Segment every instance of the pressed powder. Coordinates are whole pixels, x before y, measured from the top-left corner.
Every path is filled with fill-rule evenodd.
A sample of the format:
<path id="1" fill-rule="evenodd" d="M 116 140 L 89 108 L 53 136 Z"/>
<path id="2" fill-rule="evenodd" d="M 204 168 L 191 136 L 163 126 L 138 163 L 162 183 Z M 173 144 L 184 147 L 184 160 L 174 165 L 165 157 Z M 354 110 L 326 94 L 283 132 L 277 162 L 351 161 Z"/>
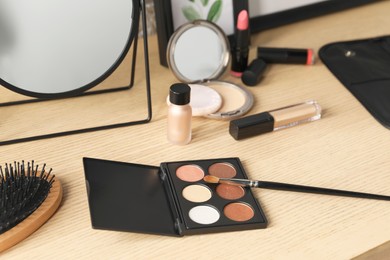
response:
<path id="1" fill-rule="evenodd" d="M 243 106 L 245 102 L 245 98 L 241 91 L 235 88 L 230 88 L 225 86 L 225 85 L 209 83 L 208 86 L 216 90 L 222 97 L 223 103 L 221 107 L 218 111 L 218 112 L 222 113 L 230 111 L 235 110 Z"/>
<path id="2" fill-rule="evenodd" d="M 254 101 L 253 95 L 246 89 L 228 82 L 220 81 L 209 81 L 203 84 L 217 91 L 221 95 L 222 99 L 222 105 L 220 109 L 216 112 L 210 114 L 205 117 L 216 119 L 233 119 L 243 115 L 248 112 L 253 105 Z"/>
<path id="3" fill-rule="evenodd" d="M 203 116 L 215 119 L 232 119 L 240 116 L 246 113 L 253 105 L 254 100 L 252 94 L 247 90 L 237 85 L 228 82 L 220 81 L 210 81 L 200 84 L 188 84 L 191 89 L 190 105 L 192 109 L 192 116 Z M 169 96 L 167 98 L 167 104 L 170 105 Z"/>

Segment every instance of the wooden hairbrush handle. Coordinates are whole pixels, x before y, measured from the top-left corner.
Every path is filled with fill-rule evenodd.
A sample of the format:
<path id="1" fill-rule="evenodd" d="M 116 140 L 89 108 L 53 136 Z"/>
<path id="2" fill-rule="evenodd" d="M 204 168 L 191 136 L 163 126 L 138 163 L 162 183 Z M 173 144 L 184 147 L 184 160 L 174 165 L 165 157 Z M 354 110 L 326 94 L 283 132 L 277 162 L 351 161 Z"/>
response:
<path id="1" fill-rule="evenodd" d="M 57 177 L 53 184 L 47 197 L 37 209 L 29 216 L 21 222 L 9 230 L 4 233 L 0 235 L 0 252 L 2 252 L 16 244 L 26 238 L 34 232 L 40 227 L 55 213 L 59 206 L 61 202 L 62 198 L 62 187 Z"/>

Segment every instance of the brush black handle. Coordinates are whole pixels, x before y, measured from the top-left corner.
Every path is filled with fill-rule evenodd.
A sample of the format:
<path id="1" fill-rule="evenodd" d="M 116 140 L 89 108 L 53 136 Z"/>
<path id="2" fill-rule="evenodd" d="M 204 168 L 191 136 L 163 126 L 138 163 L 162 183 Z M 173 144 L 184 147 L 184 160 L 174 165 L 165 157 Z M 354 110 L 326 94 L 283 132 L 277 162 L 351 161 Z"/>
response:
<path id="1" fill-rule="evenodd" d="M 362 198 L 368 199 L 385 200 L 390 201 L 390 196 L 357 192 L 341 190 L 324 188 L 308 186 L 299 185 L 282 183 L 274 182 L 261 181 L 257 181 L 257 183 L 251 187 L 255 187 L 269 189 L 289 191 L 310 193 L 319 194 L 339 196 Z"/>

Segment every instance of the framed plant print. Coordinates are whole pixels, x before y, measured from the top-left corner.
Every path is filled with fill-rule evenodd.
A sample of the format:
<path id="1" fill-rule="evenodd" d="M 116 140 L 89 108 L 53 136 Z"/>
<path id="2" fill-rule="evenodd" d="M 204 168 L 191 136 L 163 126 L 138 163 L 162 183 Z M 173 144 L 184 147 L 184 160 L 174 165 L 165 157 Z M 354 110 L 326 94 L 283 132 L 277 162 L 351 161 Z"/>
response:
<path id="1" fill-rule="evenodd" d="M 179 26 L 187 22 L 197 19 L 203 19 L 211 21 L 215 23 L 221 27 L 231 40 L 236 22 L 236 18 L 239 12 L 244 9 L 248 9 L 250 16 L 250 23 L 251 33 L 255 33 L 260 31 L 325 14 L 353 7 L 378 1 L 379 0 L 296 0 L 292 1 L 280 0 L 154 0 L 160 59 L 160 64 L 167 67 L 166 54 L 166 49 L 170 37 Z"/>

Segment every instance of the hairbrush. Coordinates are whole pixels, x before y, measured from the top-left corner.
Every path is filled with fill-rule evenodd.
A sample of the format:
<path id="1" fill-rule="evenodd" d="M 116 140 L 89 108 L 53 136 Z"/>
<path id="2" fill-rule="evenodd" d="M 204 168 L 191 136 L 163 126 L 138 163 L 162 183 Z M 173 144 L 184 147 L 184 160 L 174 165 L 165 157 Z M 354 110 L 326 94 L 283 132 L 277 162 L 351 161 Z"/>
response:
<path id="1" fill-rule="evenodd" d="M 49 219 L 55 212 L 59 206 L 62 198 L 62 189 L 59 181 L 55 179 L 51 168 L 47 173 L 45 170 L 45 163 L 40 171 L 38 165 L 34 165 L 34 161 L 28 162 L 26 166 L 23 160 L 22 163 L 16 162 L 12 164 L 5 164 L 4 168 L 0 166 L 0 252 L 1 252 L 16 244 L 27 237 L 35 231 Z"/>

